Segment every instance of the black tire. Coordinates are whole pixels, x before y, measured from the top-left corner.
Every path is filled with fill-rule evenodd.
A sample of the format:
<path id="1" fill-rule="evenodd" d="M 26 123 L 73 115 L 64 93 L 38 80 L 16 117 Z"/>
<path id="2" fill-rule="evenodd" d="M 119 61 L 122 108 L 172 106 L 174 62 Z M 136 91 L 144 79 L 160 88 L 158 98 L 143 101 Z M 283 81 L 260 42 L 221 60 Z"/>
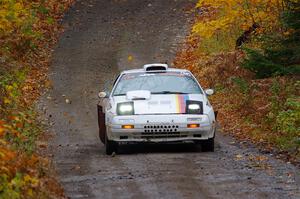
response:
<path id="1" fill-rule="evenodd" d="M 105 114 L 103 112 L 103 107 L 98 104 L 97 106 L 98 114 L 98 119 L 99 135 L 100 140 L 104 145 L 105 143 L 106 127 L 105 124 Z"/>
<path id="2" fill-rule="evenodd" d="M 111 155 L 113 152 L 117 153 L 118 146 L 116 142 L 108 140 L 106 135 L 105 137 L 105 147 L 106 153 L 107 155 Z"/>
<path id="3" fill-rule="evenodd" d="M 209 138 L 209 139 L 202 142 L 201 147 L 202 151 L 207 152 L 214 152 L 214 138 Z"/>

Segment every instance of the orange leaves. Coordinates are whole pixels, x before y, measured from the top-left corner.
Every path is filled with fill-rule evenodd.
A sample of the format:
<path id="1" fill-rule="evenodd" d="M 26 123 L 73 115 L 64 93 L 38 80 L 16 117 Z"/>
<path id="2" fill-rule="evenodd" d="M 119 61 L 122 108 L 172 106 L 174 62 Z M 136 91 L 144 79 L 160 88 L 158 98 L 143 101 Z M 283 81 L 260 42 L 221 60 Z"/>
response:
<path id="1" fill-rule="evenodd" d="M 2 147 L 0 147 L 0 160 L 3 161 L 9 161 L 13 160 L 16 156 L 16 153 L 12 151 Z"/>
<path id="2" fill-rule="evenodd" d="M 2 120 L 0 120 L 0 140 L 2 136 L 3 137 L 7 130 L 5 126 L 5 122 Z M 1 147 L 1 143 L 0 145 Z"/>
<path id="3" fill-rule="evenodd" d="M 3 63 L 0 68 L 0 146 L 0 198 L 11 198 L 12 193 L 15 197 L 34 198 L 42 198 L 51 194 L 55 198 L 63 195 L 61 190 L 55 180 L 50 178 L 48 160 L 42 158 L 34 153 L 37 138 L 41 131 L 38 125 L 35 121 L 36 118 L 29 108 L 39 95 L 44 83 L 47 88 L 51 87 L 51 83 L 47 80 L 47 69 L 52 51 L 51 47 L 55 44 L 60 28 L 57 22 L 61 17 L 66 8 L 74 1 L 72 0 L 49 0 L 45 1 L 25 0 L 0 0 L 0 55 Z"/>
<path id="4" fill-rule="evenodd" d="M 5 128 L 4 128 L 0 126 L 0 137 L 2 137 L 3 136 L 5 132 Z"/>
<path id="5" fill-rule="evenodd" d="M 0 123 L 0 179 L 1 183 L 0 188 L 0 198 L 8 196 L 13 192 L 17 190 L 17 194 L 23 195 L 26 198 L 32 198 L 33 196 L 37 197 L 37 194 L 43 194 L 48 192 L 48 190 L 52 190 L 57 191 L 57 195 L 61 195 L 61 190 L 57 186 L 57 184 L 50 184 L 56 187 L 47 188 L 48 184 L 44 181 L 48 181 L 48 177 L 46 178 L 44 173 L 41 174 L 41 170 L 44 172 L 48 170 L 49 164 L 49 160 L 42 158 L 35 154 L 30 154 L 23 150 L 14 150 L 16 149 L 15 145 L 13 148 L 14 139 L 18 140 L 18 144 L 22 145 L 22 140 L 29 139 L 24 135 L 22 135 L 24 130 L 24 124 L 28 119 L 24 120 L 23 115 L 19 116 L 10 116 L 8 122 L 1 120 Z M 51 178 L 50 181 L 54 181 Z"/>

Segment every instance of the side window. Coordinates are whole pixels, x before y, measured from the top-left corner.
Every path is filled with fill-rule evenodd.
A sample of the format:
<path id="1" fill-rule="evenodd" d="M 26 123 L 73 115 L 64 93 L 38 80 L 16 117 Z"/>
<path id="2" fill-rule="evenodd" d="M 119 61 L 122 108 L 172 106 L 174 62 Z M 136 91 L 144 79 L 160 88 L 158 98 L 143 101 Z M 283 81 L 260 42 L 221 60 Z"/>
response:
<path id="1" fill-rule="evenodd" d="M 114 77 L 111 77 L 109 81 L 105 81 L 103 87 L 105 88 L 103 89 L 109 96 L 114 87 L 117 81 L 120 76 L 119 74 L 116 79 L 113 81 Z M 113 86 L 112 84 L 113 82 Z"/>

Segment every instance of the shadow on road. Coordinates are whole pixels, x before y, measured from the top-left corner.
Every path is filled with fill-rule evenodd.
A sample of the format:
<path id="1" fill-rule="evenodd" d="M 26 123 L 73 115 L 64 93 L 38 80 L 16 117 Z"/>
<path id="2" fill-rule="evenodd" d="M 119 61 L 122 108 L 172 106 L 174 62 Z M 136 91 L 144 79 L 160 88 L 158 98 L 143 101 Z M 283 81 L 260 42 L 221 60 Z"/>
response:
<path id="1" fill-rule="evenodd" d="M 127 154 L 146 153 L 178 153 L 185 152 L 196 153 L 201 152 L 201 146 L 189 143 L 185 143 L 183 144 L 132 144 L 120 145 L 118 150 L 118 154 Z"/>

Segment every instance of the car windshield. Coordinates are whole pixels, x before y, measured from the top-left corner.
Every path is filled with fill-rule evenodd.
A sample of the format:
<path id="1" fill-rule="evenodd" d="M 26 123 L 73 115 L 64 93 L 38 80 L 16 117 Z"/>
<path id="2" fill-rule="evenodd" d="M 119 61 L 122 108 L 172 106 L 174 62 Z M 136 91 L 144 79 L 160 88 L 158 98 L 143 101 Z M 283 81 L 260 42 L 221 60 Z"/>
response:
<path id="1" fill-rule="evenodd" d="M 181 73 L 177 72 L 166 72 L 164 73 L 138 73 L 124 74 L 114 89 L 113 96 L 117 96 L 124 95 L 129 91 L 140 90 L 147 90 L 151 92 L 151 94 L 202 94 L 202 91 L 197 83 L 190 73 L 184 72 Z"/>

